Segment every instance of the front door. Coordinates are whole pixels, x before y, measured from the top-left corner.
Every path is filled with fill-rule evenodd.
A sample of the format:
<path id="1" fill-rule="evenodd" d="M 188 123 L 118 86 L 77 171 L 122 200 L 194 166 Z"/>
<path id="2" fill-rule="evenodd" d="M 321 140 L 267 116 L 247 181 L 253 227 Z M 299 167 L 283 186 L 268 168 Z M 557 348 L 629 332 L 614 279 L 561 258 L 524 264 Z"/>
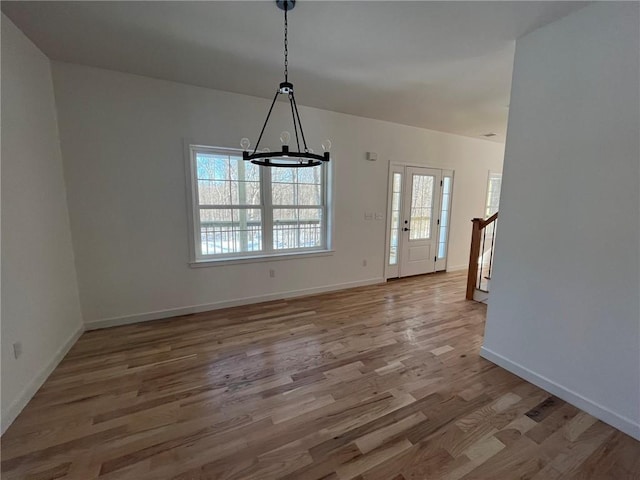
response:
<path id="1" fill-rule="evenodd" d="M 453 172 L 425 167 L 390 165 L 389 201 L 389 226 L 386 278 L 401 277 L 429 273 L 446 269 L 446 261 L 450 204 Z"/>
<path id="2" fill-rule="evenodd" d="M 439 170 L 421 167 L 406 167 L 404 196 L 401 229 L 401 248 L 400 277 L 429 273 L 435 271 L 437 239 L 437 223 L 439 206 L 441 171 Z"/>

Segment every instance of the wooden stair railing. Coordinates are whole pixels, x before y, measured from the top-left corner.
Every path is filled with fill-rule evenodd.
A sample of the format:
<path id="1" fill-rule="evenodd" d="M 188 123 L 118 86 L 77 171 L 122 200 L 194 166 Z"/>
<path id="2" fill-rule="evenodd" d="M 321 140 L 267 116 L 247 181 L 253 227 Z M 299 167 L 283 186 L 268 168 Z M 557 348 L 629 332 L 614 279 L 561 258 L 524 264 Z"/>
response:
<path id="1" fill-rule="evenodd" d="M 480 286 L 482 279 L 478 280 L 479 260 L 484 256 L 485 252 L 484 243 L 486 239 L 486 228 L 490 225 L 494 224 L 491 240 L 489 270 L 488 274 L 490 279 L 491 265 L 493 256 L 493 252 L 495 233 L 495 223 L 498 217 L 498 212 L 486 219 L 477 218 L 471 219 L 473 224 L 469 262 L 469 266 L 466 293 L 466 299 L 470 300 L 474 300 L 474 293 Z"/>

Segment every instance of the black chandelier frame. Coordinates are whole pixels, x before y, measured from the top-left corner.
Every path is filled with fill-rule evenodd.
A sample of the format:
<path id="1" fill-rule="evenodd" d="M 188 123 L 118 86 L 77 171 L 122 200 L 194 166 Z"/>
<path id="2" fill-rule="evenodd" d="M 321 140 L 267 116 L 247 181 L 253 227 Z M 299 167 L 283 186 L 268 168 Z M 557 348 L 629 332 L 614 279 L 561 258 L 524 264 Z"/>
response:
<path id="1" fill-rule="evenodd" d="M 293 84 L 288 81 L 288 17 L 287 13 L 295 7 L 295 0 L 276 0 L 277 6 L 284 11 L 284 82 L 281 82 L 272 102 L 258 139 L 252 153 L 247 150 L 243 150 L 243 159 L 257 165 L 271 167 L 285 167 L 289 168 L 314 167 L 330 161 L 330 151 L 325 151 L 323 155 L 316 154 L 310 151 L 307 145 L 295 97 Z M 291 151 L 288 145 L 282 144 L 282 151 L 268 152 L 258 152 L 260 143 L 274 107 L 279 95 L 287 95 L 292 114 L 297 151 Z M 303 149 L 301 150 L 300 138 L 301 136 Z"/>

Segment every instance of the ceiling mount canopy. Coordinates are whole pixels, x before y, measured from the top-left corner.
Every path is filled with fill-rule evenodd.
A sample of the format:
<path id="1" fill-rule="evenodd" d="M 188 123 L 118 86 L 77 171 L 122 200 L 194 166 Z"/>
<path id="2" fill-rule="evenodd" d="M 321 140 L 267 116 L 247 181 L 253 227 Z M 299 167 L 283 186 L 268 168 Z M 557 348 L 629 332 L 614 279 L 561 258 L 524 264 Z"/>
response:
<path id="1" fill-rule="evenodd" d="M 327 140 L 322 143 L 323 155 L 315 154 L 312 148 L 308 148 L 295 97 L 293 84 L 288 79 L 288 14 L 295 6 L 296 0 L 276 0 L 276 4 L 284 13 L 284 81 L 279 84 L 261 131 L 252 153 L 248 151 L 250 144 L 249 138 L 243 138 L 240 143 L 243 150 L 243 159 L 257 165 L 273 167 L 314 167 L 330 160 L 331 141 Z M 291 138 L 290 133 L 286 131 L 282 132 L 280 139 L 282 143 L 281 150 L 272 152 L 267 148 L 260 149 L 260 143 L 274 107 L 279 95 L 286 95 L 289 101 L 295 136 L 295 149 L 291 149 L 289 145 Z"/>
<path id="2" fill-rule="evenodd" d="M 276 0 L 276 4 L 281 10 L 290 11 L 295 7 L 296 1 L 297 0 Z"/>

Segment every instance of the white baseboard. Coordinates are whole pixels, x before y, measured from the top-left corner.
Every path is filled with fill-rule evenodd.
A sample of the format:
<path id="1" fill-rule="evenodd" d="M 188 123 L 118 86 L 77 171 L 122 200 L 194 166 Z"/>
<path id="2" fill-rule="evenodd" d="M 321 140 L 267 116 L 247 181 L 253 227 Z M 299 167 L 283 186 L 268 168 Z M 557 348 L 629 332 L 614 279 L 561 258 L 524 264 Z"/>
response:
<path id="1" fill-rule="evenodd" d="M 454 272 L 459 271 L 466 270 L 469 268 L 468 264 L 462 264 L 464 265 L 451 266 L 447 266 L 446 271 L 449 272 Z"/>
<path id="2" fill-rule="evenodd" d="M 85 324 L 86 330 L 92 330 L 149 321 L 202 312 L 238 306 L 291 298 L 335 291 L 376 284 L 380 284 L 386 281 L 382 278 L 374 278 L 364 280 L 304 289 L 247 297 L 204 304 L 182 307 L 150 312 L 103 319 L 87 322 Z"/>
<path id="3" fill-rule="evenodd" d="M 29 383 L 5 411 L 2 412 L 1 419 L 1 434 L 4 434 L 7 429 L 13 422 L 39 389 L 82 334 L 85 330 L 83 325 L 80 325 L 54 354 L 50 361 L 47 364 Z"/>
<path id="4" fill-rule="evenodd" d="M 578 393 L 568 389 L 547 378 L 532 371 L 523 366 L 504 357 L 482 346 L 480 356 L 486 359 L 560 398 L 606 423 L 640 441 L 640 424 L 628 418 L 618 414 L 603 406 L 583 396 Z"/>

